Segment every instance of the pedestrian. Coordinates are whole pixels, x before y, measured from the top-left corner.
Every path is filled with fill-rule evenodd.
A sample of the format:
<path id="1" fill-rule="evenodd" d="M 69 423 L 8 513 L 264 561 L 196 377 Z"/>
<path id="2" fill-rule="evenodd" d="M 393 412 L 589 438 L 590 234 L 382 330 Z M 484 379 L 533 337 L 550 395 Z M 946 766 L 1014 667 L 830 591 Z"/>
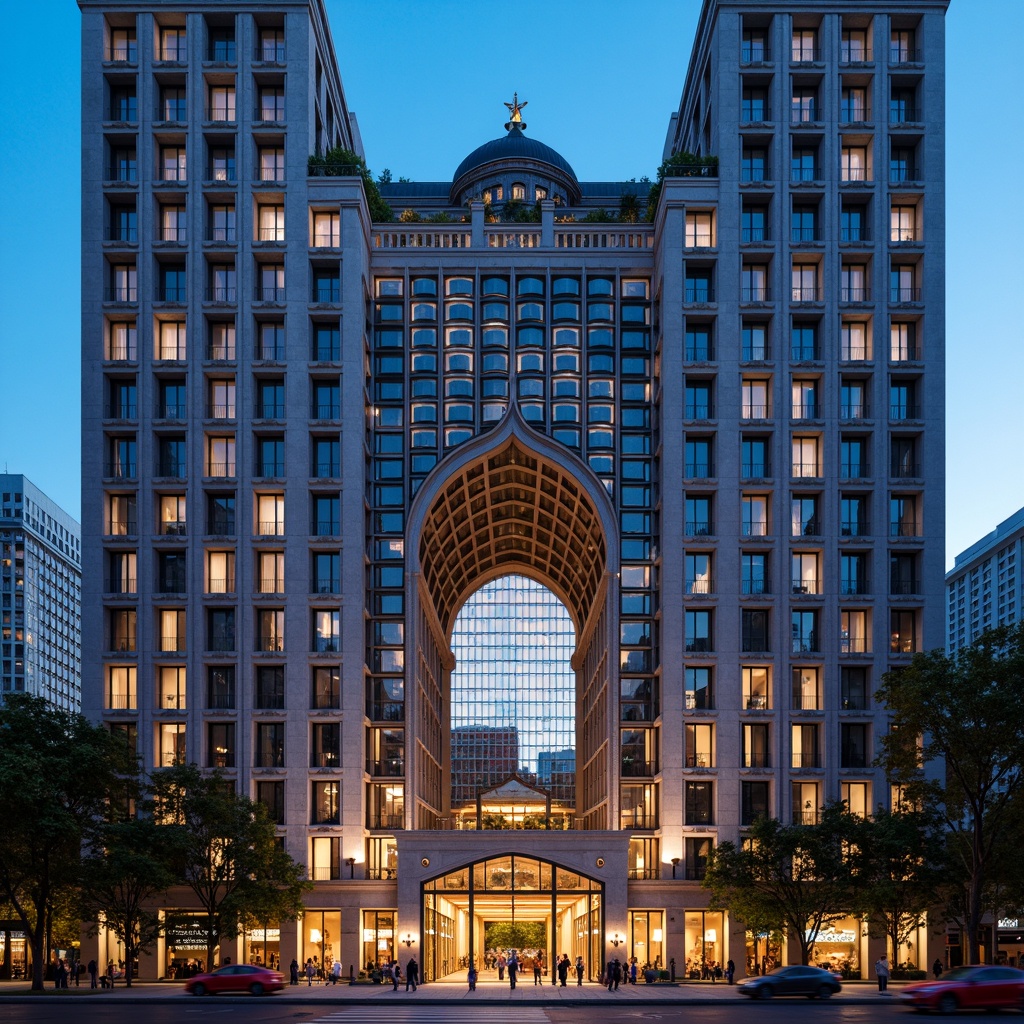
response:
<path id="1" fill-rule="evenodd" d="M 314 978 L 316 970 L 314 966 L 311 958 L 307 958 L 305 965 L 305 974 L 307 978 L 307 987 L 311 987 L 313 978 Z"/>
<path id="2" fill-rule="evenodd" d="M 399 984 L 401 979 L 401 970 L 399 961 L 396 959 L 391 964 L 391 975 L 393 983 L 393 991 L 398 991 Z"/>
<path id="3" fill-rule="evenodd" d="M 629 968 L 629 985 L 636 986 L 638 967 L 637 958 L 633 957 L 630 961 Z"/>
<path id="4" fill-rule="evenodd" d="M 71 962 L 71 974 L 73 982 L 76 988 L 79 987 L 80 980 L 81 966 L 80 960 L 74 958 Z"/>
<path id="5" fill-rule="evenodd" d="M 887 985 L 890 974 L 889 963 L 884 953 L 875 964 L 875 970 L 878 982 L 878 990 L 881 994 L 887 991 Z"/>
<path id="6" fill-rule="evenodd" d="M 406 991 L 409 991 L 411 986 L 412 991 L 416 991 L 419 979 L 418 974 L 418 964 L 415 958 L 410 958 L 406 967 Z"/>
<path id="7" fill-rule="evenodd" d="M 732 985 L 734 980 L 735 970 L 735 966 L 734 962 L 731 958 L 727 961 L 725 974 L 728 985 Z"/>
<path id="8" fill-rule="evenodd" d="M 337 985 L 341 979 L 342 965 L 341 960 L 335 960 L 332 965 L 331 970 L 331 981 L 332 985 Z"/>
<path id="9" fill-rule="evenodd" d="M 578 955 L 575 962 L 575 972 L 577 980 L 577 986 L 582 986 L 582 979 L 585 972 L 585 967 L 583 959 L 581 955 Z"/>
<path id="10" fill-rule="evenodd" d="M 617 991 L 622 980 L 622 964 L 616 956 L 612 961 L 613 967 L 612 971 L 613 979 L 613 987 L 615 991 Z"/>
<path id="11" fill-rule="evenodd" d="M 474 961 L 471 961 L 468 971 L 468 981 L 469 991 L 476 991 L 476 986 L 478 974 Z"/>
<path id="12" fill-rule="evenodd" d="M 538 950 L 533 962 L 533 967 L 534 985 L 542 985 L 542 972 L 543 966 L 542 951 Z"/>
<path id="13" fill-rule="evenodd" d="M 505 971 L 507 963 L 504 953 L 499 953 L 497 960 L 498 977 L 500 982 L 504 980 Z"/>
<path id="14" fill-rule="evenodd" d="M 557 969 L 560 987 L 566 987 L 570 963 L 569 959 L 567 954 L 563 953 L 559 961 Z"/>
<path id="15" fill-rule="evenodd" d="M 108 961 L 106 974 L 109 988 L 114 989 L 115 971 L 115 967 L 112 959 Z"/>
<path id="16" fill-rule="evenodd" d="M 940 978 L 943 972 L 943 966 L 940 959 L 937 957 L 932 966 L 933 977 L 937 980 Z"/>
<path id="17" fill-rule="evenodd" d="M 604 981 L 606 982 L 608 991 L 612 991 L 613 983 L 613 960 L 608 960 L 606 965 Z"/>
<path id="18" fill-rule="evenodd" d="M 95 990 L 98 986 L 98 967 L 95 959 L 90 959 L 87 966 L 87 971 L 90 978 L 90 988 Z"/>
<path id="19" fill-rule="evenodd" d="M 508 972 L 510 984 L 510 989 L 514 990 L 516 986 L 516 980 L 519 968 L 519 962 L 514 949 L 507 959 L 506 965 Z"/>

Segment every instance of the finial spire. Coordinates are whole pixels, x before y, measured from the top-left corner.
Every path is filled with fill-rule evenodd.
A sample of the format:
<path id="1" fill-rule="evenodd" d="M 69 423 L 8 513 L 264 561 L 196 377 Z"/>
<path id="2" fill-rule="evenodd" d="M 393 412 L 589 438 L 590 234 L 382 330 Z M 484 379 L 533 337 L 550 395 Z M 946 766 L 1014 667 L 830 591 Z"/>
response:
<path id="1" fill-rule="evenodd" d="M 514 92 L 513 101 L 504 103 L 510 113 L 510 119 L 505 125 L 506 130 L 511 131 L 515 125 L 518 130 L 525 130 L 526 124 L 522 119 L 521 111 L 528 103 L 528 101 L 519 102 L 517 92 Z"/>

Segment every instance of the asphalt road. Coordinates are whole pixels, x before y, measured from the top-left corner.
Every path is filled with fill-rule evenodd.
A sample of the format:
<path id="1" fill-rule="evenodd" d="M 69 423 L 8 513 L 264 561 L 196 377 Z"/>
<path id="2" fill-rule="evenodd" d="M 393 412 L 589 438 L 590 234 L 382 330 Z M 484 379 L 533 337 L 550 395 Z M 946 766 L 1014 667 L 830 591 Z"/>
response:
<path id="1" fill-rule="evenodd" d="M 714 1005 L 648 1006 L 592 1006 L 549 1008 L 514 1005 L 420 1005 L 325 1007 L 299 1006 L 275 999 L 183 1001 L 175 1004 L 123 1005 L 75 1000 L 74 1004 L 43 998 L 36 1004 L 0 1004 L 0 1023 L 11 1024 L 109 1024 L 113 1021 L 129 1022 L 144 1014 L 146 1024 L 369 1024 L 480 1024 L 482 1017 L 489 1024 L 723 1024 L 868 1024 L 906 1019 L 910 1013 L 891 1000 L 845 1004 L 833 1000 L 822 1002 L 792 999 L 753 1003 L 740 997 Z"/>

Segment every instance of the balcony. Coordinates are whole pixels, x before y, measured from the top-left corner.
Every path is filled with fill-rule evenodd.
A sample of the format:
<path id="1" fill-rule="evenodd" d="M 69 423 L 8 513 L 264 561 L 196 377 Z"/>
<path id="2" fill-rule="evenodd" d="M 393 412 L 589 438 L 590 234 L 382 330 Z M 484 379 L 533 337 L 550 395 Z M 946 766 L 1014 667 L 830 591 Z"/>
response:
<path id="1" fill-rule="evenodd" d="M 376 777 L 400 777 L 404 775 L 404 759 L 396 757 L 376 760 L 367 760 L 365 768 L 367 774 Z"/>
<path id="2" fill-rule="evenodd" d="M 367 817 L 367 828 L 373 830 L 382 830 L 391 831 L 404 829 L 404 817 L 402 814 L 386 813 L 377 814 L 369 813 Z"/>
<path id="3" fill-rule="evenodd" d="M 920 109 L 914 106 L 891 106 L 889 112 L 889 125 L 916 123 L 922 122 L 922 115 Z"/>
<path id="4" fill-rule="evenodd" d="M 232 304 L 237 301 L 237 288 L 232 285 L 226 285 L 224 286 L 214 286 L 207 289 L 206 294 L 206 301 L 213 303 L 223 303 Z"/>
<path id="5" fill-rule="evenodd" d="M 814 578 L 803 577 L 793 580 L 791 586 L 792 594 L 797 596 L 812 595 L 817 595 L 821 593 L 821 581 Z"/>
<path id="6" fill-rule="evenodd" d="M 890 585 L 889 592 L 891 596 L 904 597 L 914 597 L 921 596 L 922 590 L 921 583 L 917 580 L 891 580 Z"/>
<path id="7" fill-rule="evenodd" d="M 688 304 L 708 304 L 715 301 L 712 286 L 708 283 L 686 281 L 684 289 L 684 302 Z"/>
<path id="8" fill-rule="evenodd" d="M 903 520 L 896 522 L 890 522 L 889 527 L 889 536 L 893 538 L 901 538 L 905 539 L 909 538 L 918 539 L 922 536 L 922 525 L 919 521 L 913 520 Z"/>
<path id="9" fill-rule="evenodd" d="M 790 117 L 790 123 L 794 125 L 814 123 L 820 122 L 822 118 L 820 108 L 816 104 L 808 106 L 795 106 L 791 108 Z"/>
<path id="10" fill-rule="evenodd" d="M 841 106 L 839 118 L 840 122 L 848 124 L 855 123 L 866 123 L 870 121 L 870 111 L 868 107 L 864 105 L 847 105 L 845 104 Z"/>
<path id="11" fill-rule="evenodd" d="M 685 640 L 685 650 L 690 653 L 710 653 L 714 651 L 714 646 L 710 637 L 696 637 Z"/>
<path id="12" fill-rule="evenodd" d="M 686 580 L 684 584 L 685 593 L 692 596 L 703 596 L 710 595 L 715 593 L 714 582 L 710 577 L 698 579 Z"/>
<path id="13" fill-rule="evenodd" d="M 916 420 L 921 418 L 921 413 L 920 408 L 917 403 L 911 402 L 901 402 L 890 405 L 889 412 L 889 419 L 895 421 Z"/>
<path id="14" fill-rule="evenodd" d="M 639 777 L 650 778 L 656 776 L 659 770 L 657 761 L 636 759 L 627 754 L 623 754 L 620 775 L 625 778 L 634 778 Z"/>
<path id="15" fill-rule="evenodd" d="M 396 722 L 405 721 L 405 709 L 404 702 L 398 701 L 369 701 L 367 705 L 366 715 L 372 721 Z M 333 704 L 328 704 L 323 706 L 334 707 L 337 703 L 336 699 Z"/>
<path id="16" fill-rule="evenodd" d="M 841 654 L 858 654 L 871 653 L 870 637 L 851 635 L 850 634 L 843 632 L 840 637 L 839 650 Z"/>
<path id="17" fill-rule="evenodd" d="M 759 285 L 757 286 L 743 286 L 741 289 L 740 301 L 744 303 L 763 303 L 771 301 L 769 285 Z"/>
<path id="18" fill-rule="evenodd" d="M 138 300 L 138 291 L 135 285 L 127 286 L 111 286 L 106 289 L 104 295 L 104 301 L 111 303 L 123 303 L 121 304 L 136 303 Z"/>
<path id="19" fill-rule="evenodd" d="M 807 635 L 795 634 L 792 637 L 791 651 L 796 654 L 813 653 L 817 653 L 821 650 L 817 634 L 813 632 Z"/>
<path id="20" fill-rule="evenodd" d="M 820 288 L 816 285 L 798 285 L 791 288 L 791 301 L 794 303 L 808 303 L 821 301 Z"/>
<path id="21" fill-rule="evenodd" d="M 743 480 L 763 479 L 767 479 L 772 476 L 771 467 L 769 462 L 765 460 L 754 462 L 746 462 L 741 464 L 741 476 Z"/>
<path id="22" fill-rule="evenodd" d="M 684 534 L 688 536 L 701 537 L 714 536 L 714 530 L 713 523 L 709 520 L 693 520 L 684 522 Z"/>
<path id="23" fill-rule="evenodd" d="M 848 578 L 841 578 L 839 586 L 840 595 L 846 596 L 857 595 L 865 595 L 871 592 L 867 579 L 854 577 Z"/>
<path id="24" fill-rule="evenodd" d="M 261 400 L 256 403 L 254 414 L 255 419 L 262 419 L 279 420 L 285 418 L 285 406 L 283 402 L 279 403 L 271 401 Z"/>
<path id="25" fill-rule="evenodd" d="M 761 64 L 770 63 L 772 59 L 770 47 L 765 43 L 744 43 L 741 47 L 740 64 Z"/>
<path id="26" fill-rule="evenodd" d="M 798 402 L 793 404 L 791 412 L 791 418 L 803 420 L 811 420 L 820 418 L 821 414 L 818 404 L 813 401 L 808 402 Z"/>
<path id="27" fill-rule="evenodd" d="M 845 303 L 864 303 L 870 301 L 870 289 L 866 287 L 855 287 L 843 286 L 840 290 L 840 302 Z"/>
<path id="28" fill-rule="evenodd" d="M 741 580 L 741 594 L 748 596 L 758 596 L 770 594 L 772 591 L 770 580 L 760 579 L 745 578 Z"/>

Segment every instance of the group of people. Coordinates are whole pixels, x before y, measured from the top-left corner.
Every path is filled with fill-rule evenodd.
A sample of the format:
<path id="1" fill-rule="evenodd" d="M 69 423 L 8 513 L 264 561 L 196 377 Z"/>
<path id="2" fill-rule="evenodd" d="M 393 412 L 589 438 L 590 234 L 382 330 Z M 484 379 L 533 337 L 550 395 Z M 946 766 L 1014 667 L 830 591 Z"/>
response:
<path id="1" fill-rule="evenodd" d="M 311 987 L 314 981 L 322 981 L 326 984 L 335 985 L 342 980 L 342 961 L 325 958 L 324 966 L 319 965 L 318 958 L 314 956 L 306 960 L 305 964 L 300 965 L 294 957 L 289 967 L 289 979 L 291 985 L 299 985 L 300 976 L 307 980 L 307 986 Z"/>
<path id="2" fill-rule="evenodd" d="M 112 959 L 108 960 L 107 966 L 101 974 L 95 959 L 90 959 L 86 969 L 90 979 L 90 988 L 114 988 L 115 979 L 124 977 L 124 963 L 120 960 L 117 966 Z M 57 987 L 67 987 L 66 983 L 62 985 L 58 983 Z M 75 984 L 78 985 L 77 972 L 75 978 Z"/>
<path id="3" fill-rule="evenodd" d="M 543 984 L 544 962 L 543 951 L 538 949 L 535 953 L 525 951 L 520 955 L 517 950 L 512 949 L 507 952 L 501 951 L 492 954 L 490 950 L 485 957 L 485 966 L 497 970 L 499 981 L 504 980 L 507 973 L 511 990 L 515 989 L 518 977 L 522 974 L 532 973 L 534 986 Z M 564 953 L 556 959 L 551 975 L 551 984 L 566 987 L 571 973 L 576 979 L 577 985 L 582 986 L 585 970 L 585 966 L 582 956 L 577 956 L 574 963 L 568 954 Z M 478 973 L 475 962 L 471 961 L 468 970 L 469 991 L 475 991 Z"/>

